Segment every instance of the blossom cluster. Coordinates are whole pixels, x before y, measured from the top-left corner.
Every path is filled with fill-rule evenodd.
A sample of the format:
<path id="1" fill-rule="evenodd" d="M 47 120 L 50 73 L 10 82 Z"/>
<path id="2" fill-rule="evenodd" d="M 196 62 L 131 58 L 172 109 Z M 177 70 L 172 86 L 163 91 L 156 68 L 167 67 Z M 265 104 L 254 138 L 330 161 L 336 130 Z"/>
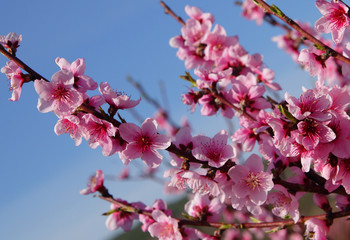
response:
<path id="1" fill-rule="evenodd" d="M 1 70 L 11 80 L 12 101 L 19 100 L 23 84 L 32 81 L 39 96 L 37 108 L 42 113 L 53 112 L 59 119 L 54 129 L 57 135 L 68 133 L 78 147 L 85 138 L 91 148 L 101 147 L 103 156 L 111 156 L 118 153 L 120 159 L 126 165 L 139 157 L 151 170 L 161 166 L 163 157 L 159 150 L 168 150 L 170 157 L 170 166 L 162 176 L 170 179 L 166 186 L 169 192 L 190 192 L 190 199 L 184 207 L 186 220 L 174 218 L 164 201 L 159 199 L 150 207 L 141 202 L 130 202 L 111 196 L 104 184 L 103 170 L 98 170 L 81 194 L 99 193 L 112 204 L 105 224 L 110 231 L 120 228 L 126 231 L 130 230 L 135 219 L 142 223 L 142 230 L 159 239 L 219 239 L 253 239 L 264 239 L 264 232 L 258 229 L 238 231 L 235 222 L 249 222 L 249 215 L 259 223 L 292 219 L 290 224 L 304 223 L 304 229 L 295 230 L 294 235 L 289 235 L 284 221 L 270 238 L 277 239 L 300 239 L 303 232 L 310 239 L 325 239 L 332 222 L 317 218 L 301 218 L 298 199 L 306 192 L 312 192 L 314 204 L 331 216 L 333 211 L 328 198 L 329 193 L 337 193 L 336 206 L 341 212 L 349 209 L 350 179 L 350 119 L 347 111 L 350 98 L 348 83 L 349 65 L 335 58 L 325 47 L 332 47 L 346 56 L 350 56 L 350 45 L 346 33 L 349 24 L 348 7 L 341 1 L 316 0 L 316 6 L 323 16 L 316 22 L 314 28 L 307 24 L 298 22 L 309 34 L 321 40 L 326 45 L 317 46 L 295 29 L 289 29 L 285 35 L 274 37 L 275 41 L 313 76 L 318 77 L 314 88 L 304 90 L 298 98 L 286 92 L 282 101 L 277 101 L 266 95 L 267 88 L 275 92 L 282 89 L 274 80 L 274 71 L 265 66 L 262 54 L 251 54 L 240 44 L 237 36 L 228 36 L 223 26 L 214 23 L 214 16 L 195 7 L 186 6 L 185 11 L 189 17 L 183 24 L 180 35 L 170 39 L 170 46 L 177 48 L 177 55 L 194 74 L 188 73 L 182 77 L 191 83 L 192 87 L 182 98 L 183 103 L 190 106 L 193 112 L 199 104 L 202 116 L 211 116 L 219 112 L 228 119 L 238 117 L 239 128 L 230 136 L 226 130 L 219 131 L 212 137 L 201 134 L 194 135 L 190 126 L 175 127 L 163 117 L 145 119 L 141 125 L 127 122 L 119 116 L 119 111 L 136 107 L 142 99 L 131 100 L 129 96 L 115 90 L 106 82 L 98 83 L 85 74 L 86 64 L 82 57 L 71 63 L 63 58 L 57 58 L 56 63 L 60 70 L 53 75 L 50 81 L 24 74 L 15 60 L 11 60 Z M 260 26 L 267 13 L 251 0 L 242 2 L 243 17 L 256 20 Z M 22 36 L 13 33 L 0 37 L 0 44 L 14 56 Z M 224 232 L 209 235 L 185 224 L 217 227 Z M 158 123 L 171 130 L 169 135 L 159 133 Z M 335 45 L 322 37 L 320 33 L 331 33 Z M 99 89 L 100 95 L 89 96 L 87 92 Z M 308 48 L 298 50 L 302 44 Z M 219 225 L 222 219 L 226 225 Z"/>

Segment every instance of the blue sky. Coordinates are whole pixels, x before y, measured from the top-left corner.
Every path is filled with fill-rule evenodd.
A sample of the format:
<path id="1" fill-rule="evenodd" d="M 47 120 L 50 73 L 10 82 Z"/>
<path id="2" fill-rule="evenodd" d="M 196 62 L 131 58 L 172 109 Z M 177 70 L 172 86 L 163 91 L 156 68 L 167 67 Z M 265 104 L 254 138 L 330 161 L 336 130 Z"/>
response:
<path id="1" fill-rule="evenodd" d="M 197 133 L 205 133 L 211 137 L 226 124 L 219 117 L 199 118 L 198 111 L 192 115 L 181 102 L 180 95 L 186 91 L 188 84 L 177 77 L 185 72 L 184 64 L 175 55 L 177 51 L 169 46 L 169 38 L 180 34 L 180 25 L 172 17 L 165 15 L 158 1 L 118 1 L 112 0 L 90 1 L 69 1 L 19 0 L 15 2 L 8 1 L 2 2 L 2 11 L 0 15 L 1 29 L 0 35 L 5 35 L 10 32 L 16 32 L 24 36 L 17 56 L 48 79 L 59 69 L 54 61 L 56 57 L 63 57 L 71 62 L 78 58 L 85 58 L 87 66 L 86 74 L 92 77 L 96 82 L 108 81 L 112 87 L 131 95 L 135 99 L 140 97 L 139 93 L 125 80 L 128 75 L 141 82 L 149 93 L 161 102 L 159 82 L 164 83 L 169 105 L 166 105 L 175 121 L 179 121 L 183 116 L 187 115 Z M 79 191 L 86 186 L 87 178 L 99 168 L 109 175 L 117 175 L 123 166 L 117 156 L 103 157 L 100 148 L 92 151 L 84 141 L 80 147 L 75 147 L 74 142 L 67 136 L 56 136 L 53 129 L 58 117 L 51 113 L 43 114 L 37 111 L 37 95 L 31 83 L 25 85 L 19 102 L 8 102 L 9 94 L 7 77 L 0 75 L 0 105 L 2 109 L 2 116 L 0 120 L 0 158 L 2 173 L 0 177 L 0 183 L 2 191 L 0 199 L 0 239 L 68 239 L 105 239 L 113 234 L 104 227 L 105 218 L 100 215 L 109 209 L 109 204 L 90 196 L 80 196 Z M 251 53 L 262 53 L 267 66 L 276 71 L 276 81 L 293 94 L 299 94 L 302 85 L 309 86 L 311 79 L 287 56 L 271 41 L 271 37 L 282 33 L 280 29 L 273 28 L 265 24 L 258 28 L 254 22 L 241 18 L 240 8 L 231 1 L 218 1 L 204 0 L 198 1 L 172 0 L 166 2 L 177 13 L 185 19 L 184 8 L 186 4 L 199 7 L 214 14 L 217 24 L 223 25 L 229 35 L 239 35 L 240 43 Z M 128 183 L 107 181 L 107 185 L 115 196 L 130 201 L 143 201 L 150 205 L 155 199 L 162 196 L 162 187 L 150 181 L 135 181 Z M 314 6 L 314 1 L 275 1 L 278 6 L 294 19 L 313 22 L 319 18 L 320 14 Z M 154 115 L 154 108 L 143 102 L 135 109 L 145 118 Z M 131 170 L 134 175 L 141 171 L 144 165 L 138 160 L 131 164 Z M 7 60 L 0 56 L 0 66 L 4 66 Z M 134 121 L 128 113 L 123 113 L 127 120 Z"/>

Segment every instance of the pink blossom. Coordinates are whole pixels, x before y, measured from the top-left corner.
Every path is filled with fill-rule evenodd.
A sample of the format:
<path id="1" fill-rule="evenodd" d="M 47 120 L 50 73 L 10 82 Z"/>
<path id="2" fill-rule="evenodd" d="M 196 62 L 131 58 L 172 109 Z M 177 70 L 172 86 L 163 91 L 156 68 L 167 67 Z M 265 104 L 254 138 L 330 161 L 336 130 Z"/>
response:
<path id="1" fill-rule="evenodd" d="M 280 90 L 282 89 L 280 85 L 278 83 L 274 82 L 273 81 L 274 77 L 275 79 L 275 74 L 273 70 L 267 68 L 263 68 L 261 72 L 261 73 L 258 78 L 260 83 L 261 82 L 264 83 L 266 86 L 273 90 Z"/>
<path id="2" fill-rule="evenodd" d="M 298 208 L 299 208 L 299 204 L 297 198 L 293 195 L 288 192 L 287 189 L 280 185 L 275 185 L 273 189 L 278 191 L 270 193 L 269 193 L 267 201 L 268 204 L 272 204 L 273 206 L 272 213 L 275 215 L 283 218 L 290 217 L 294 220 L 295 223 L 297 223 L 299 219 L 300 215 Z"/>
<path id="3" fill-rule="evenodd" d="M 44 113 L 52 111 L 59 116 L 63 116 L 68 115 L 74 112 L 83 102 L 83 95 L 75 89 L 73 87 L 74 81 L 74 77 L 72 72 L 66 70 L 62 70 L 57 72 L 52 76 L 52 82 L 47 82 L 44 80 L 35 80 L 34 85 L 35 89 L 39 95 L 38 106 L 37 106 L 39 111 Z"/>
<path id="4" fill-rule="evenodd" d="M 203 89 L 208 88 L 212 88 L 212 84 L 215 83 L 217 83 L 221 81 L 225 81 L 225 79 L 229 80 L 231 76 L 232 72 L 232 68 L 229 68 L 223 71 L 209 71 L 206 69 L 200 68 L 198 68 L 194 70 L 195 76 L 196 74 L 199 78 L 196 82 L 197 87 Z"/>
<path id="5" fill-rule="evenodd" d="M 345 29 L 350 25 L 350 20 L 348 14 L 349 10 L 347 6 L 340 1 L 334 0 L 330 2 L 323 0 L 316 0 L 316 6 L 319 10 L 323 16 L 315 22 L 315 29 L 320 32 L 327 33 L 331 32 L 333 41 L 338 44 L 342 41 L 344 34 Z"/>
<path id="6" fill-rule="evenodd" d="M 248 196 L 251 202 L 256 205 L 262 205 L 266 201 L 267 197 L 267 192 L 271 190 L 274 185 L 272 179 L 273 175 L 270 173 L 264 172 L 264 167 L 261 159 L 257 154 L 253 154 L 245 161 L 244 165 L 237 165 L 231 168 L 228 173 L 234 183 L 235 183 L 232 187 L 232 191 L 240 200 Z"/>
<path id="7" fill-rule="evenodd" d="M 179 190 L 183 190 L 187 187 L 191 188 L 193 193 L 197 193 L 197 192 L 203 195 L 207 194 L 211 194 L 213 196 L 218 196 L 221 192 L 217 182 L 205 176 L 203 176 L 196 172 L 188 170 L 174 169 L 169 169 L 164 172 L 164 177 L 172 177 L 171 182 L 170 180 L 169 186 L 173 186 L 178 188 Z"/>
<path id="8" fill-rule="evenodd" d="M 328 125 L 332 130 L 335 133 L 336 137 L 334 140 L 326 143 L 319 143 L 315 150 L 318 154 L 318 156 L 323 157 L 328 157 L 330 153 L 331 153 L 337 157 L 342 158 L 349 158 L 350 156 L 350 138 L 349 140 L 350 132 L 350 119 L 347 117 L 338 116 L 340 117 L 333 117 Z"/>
<path id="9" fill-rule="evenodd" d="M 305 70 L 310 72 L 308 73 L 313 77 L 317 75 L 320 79 L 323 79 L 324 77 L 326 67 L 325 60 L 321 59 L 321 56 L 317 54 L 319 50 L 315 50 L 314 48 L 312 49 L 302 49 L 297 60 L 300 64 L 302 64 Z"/>
<path id="10" fill-rule="evenodd" d="M 210 21 L 206 21 L 202 23 L 194 19 L 187 19 L 186 22 L 185 26 L 183 26 L 181 30 L 182 34 L 182 36 L 185 40 L 184 43 L 189 49 L 194 50 L 201 44 L 203 43 L 203 39 L 210 33 L 210 30 L 212 26 L 212 24 Z"/>
<path id="11" fill-rule="evenodd" d="M 104 188 L 104 184 L 103 186 L 104 180 L 104 172 L 103 174 L 102 170 L 97 170 L 96 173 L 96 175 L 91 177 L 88 183 L 88 187 L 87 188 L 80 191 L 80 194 L 85 195 L 93 193 L 100 190 L 100 189 Z"/>
<path id="12" fill-rule="evenodd" d="M 22 35 L 18 35 L 17 33 L 11 32 L 6 36 L 0 35 L 0 44 L 1 44 L 6 48 L 10 50 L 13 54 L 17 51 L 16 50 L 19 46 L 19 44 L 22 40 Z"/>
<path id="13" fill-rule="evenodd" d="M 325 221 L 315 218 L 311 218 L 313 219 L 310 219 L 305 222 L 306 228 L 305 235 L 308 239 L 313 240 L 327 240 L 327 236 L 329 229 L 330 228 L 326 225 Z"/>
<path id="14" fill-rule="evenodd" d="M 206 46 L 204 51 L 206 60 L 211 60 L 215 61 L 220 58 L 224 49 L 232 45 L 234 45 L 238 43 L 238 38 L 236 37 L 228 37 L 227 38 L 225 29 L 221 26 L 220 25 L 216 25 L 211 33 L 209 33 L 203 41 L 203 42 L 208 45 Z"/>
<path id="15" fill-rule="evenodd" d="M 166 215 L 171 216 L 171 210 L 167 209 L 166 201 L 165 203 L 162 199 L 158 199 L 153 203 L 152 207 L 146 207 L 145 210 L 151 212 L 154 210 L 160 210 L 166 214 Z M 139 214 L 139 219 L 142 224 L 141 228 L 143 232 L 146 232 L 151 224 L 155 223 L 155 220 L 151 217 L 147 215 L 143 214 Z"/>
<path id="16" fill-rule="evenodd" d="M 130 96 L 124 95 L 113 90 L 107 82 L 101 82 L 99 88 L 99 90 L 105 99 L 107 103 L 113 106 L 117 109 L 125 109 L 132 108 L 139 104 L 139 103 L 141 101 L 141 97 L 138 101 L 130 100 Z"/>
<path id="17" fill-rule="evenodd" d="M 256 77 L 252 73 L 248 73 L 246 76 L 242 75 L 238 76 L 235 81 L 233 81 L 232 85 L 232 89 L 228 91 L 225 95 L 231 102 L 239 108 L 243 110 L 247 110 L 251 112 L 257 111 L 257 110 L 269 108 L 271 106 L 262 96 L 265 91 L 265 87 L 261 85 L 256 85 Z"/>
<path id="18" fill-rule="evenodd" d="M 179 149 L 183 151 L 187 151 L 190 150 L 190 152 L 193 148 L 193 145 L 191 131 L 190 127 L 189 127 L 186 126 L 179 129 L 175 136 L 175 140 L 173 142 L 174 145 Z M 184 160 L 185 159 L 183 159 L 179 157 L 175 154 L 169 152 L 172 158 L 171 162 L 170 162 L 172 166 L 174 166 L 181 167 Z M 194 163 L 193 165 L 199 165 L 195 163 Z"/>
<path id="19" fill-rule="evenodd" d="M 263 23 L 263 19 L 265 15 L 265 12 L 256 4 L 255 4 L 253 0 L 244 0 L 242 7 L 243 10 L 242 15 L 246 18 L 250 20 L 256 20 L 257 24 L 260 25 Z"/>
<path id="20" fill-rule="evenodd" d="M 157 152 L 157 149 L 165 149 L 169 147 L 171 143 L 170 138 L 166 136 L 157 133 L 157 124 L 155 120 L 148 118 L 142 123 L 141 128 L 136 125 L 132 123 L 125 123 L 121 124 L 119 128 L 120 134 L 123 139 L 128 142 L 126 149 L 121 154 L 126 158 L 126 162 L 136 158 L 141 158 L 145 164 L 152 168 L 158 167 L 160 164 L 162 159 L 162 155 Z"/>
<path id="21" fill-rule="evenodd" d="M 115 138 L 117 131 L 117 127 L 113 126 L 110 122 L 100 119 L 91 114 L 85 114 L 82 118 L 82 124 L 86 130 L 86 137 L 89 142 L 89 146 L 94 149 L 101 145 L 103 156 L 110 156 L 117 152 L 122 150 L 123 148 L 120 143 L 120 139 Z"/>
<path id="22" fill-rule="evenodd" d="M 210 200 L 208 195 L 203 195 L 196 193 L 193 199 L 186 203 L 185 208 L 186 212 L 191 216 L 201 221 L 216 222 L 220 220 L 220 212 L 223 208 L 224 207 L 221 203 L 218 198 L 214 198 Z"/>
<path id="23" fill-rule="evenodd" d="M 200 135 L 193 138 L 193 140 L 195 147 L 192 152 L 193 156 L 199 160 L 208 161 L 208 165 L 219 168 L 225 164 L 229 159 L 233 159 L 236 155 L 235 150 L 232 146 L 227 144 L 228 135 L 226 131 L 222 130 L 213 137 L 212 139 L 208 137 Z"/>
<path id="24" fill-rule="evenodd" d="M 82 137 L 86 136 L 85 135 L 84 131 L 80 123 L 80 118 L 74 115 L 68 115 L 59 119 L 54 128 L 55 133 L 58 135 L 65 134 L 63 133 L 68 133 L 70 136 L 75 142 L 76 146 L 80 145 L 82 141 Z"/>
<path id="25" fill-rule="evenodd" d="M 331 115 L 328 111 L 332 105 L 332 101 L 331 97 L 327 94 L 319 95 L 315 89 L 309 89 L 302 93 L 299 100 L 294 97 L 289 95 L 289 93 L 285 92 L 285 98 L 288 104 L 288 110 L 296 119 L 301 120 L 305 119 L 306 117 L 314 119 L 320 121 L 325 121 L 330 119 Z"/>
<path id="26" fill-rule="evenodd" d="M 107 229 L 111 231 L 121 228 L 125 231 L 130 231 L 133 221 L 134 220 L 138 219 L 138 214 L 130 212 L 124 211 L 119 205 L 111 204 L 111 209 L 114 210 L 108 217 L 106 221 L 106 225 Z M 127 202 L 120 199 L 115 199 L 125 204 L 129 204 Z M 136 205 L 133 207 L 139 207 L 138 204 L 132 204 L 130 205 Z"/>
<path id="27" fill-rule="evenodd" d="M 152 237 L 156 237 L 161 240 L 181 240 L 183 239 L 178 227 L 178 220 L 175 219 L 168 216 L 163 212 L 160 210 L 154 210 L 152 213 L 152 217 L 156 222 L 149 226 L 148 230 L 150 234 Z"/>
<path id="28" fill-rule="evenodd" d="M 336 136 L 332 129 L 324 124 L 321 123 L 308 118 L 303 121 L 302 121 L 297 124 L 298 130 L 293 131 L 292 133 L 293 137 L 295 137 L 296 142 L 302 145 L 303 145 L 306 150 L 313 150 L 320 142 L 323 143 L 327 143 L 333 141 L 336 137 Z"/>
<path id="29" fill-rule="evenodd" d="M 297 62 L 298 56 L 299 56 L 299 52 L 296 42 L 297 41 L 288 34 L 286 37 L 286 35 L 282 35 L 276 36 L 272 38 L 272 41 L 276 42 L 278 47 L 284 50 L 287 54 L 291 55 L 292 59 Z"/>
<path id="30" fill-rule="evenodd" d="M 81 58 L 80 58 L 76 60 L 70 64 L 66 59 L 57 57 L 55 61 L 58 66 L 63 70 L 64 69 L 72 72 L 74 76 L 74 86 L 79 92 L 84 93 L 88 90 L 94 90 L 97 88 L 98 84 L 90 77 L 84 74 L 86 67 L 85 60 Z"/>
<path id="31" fill-rule="evenodd" d="M 214 16 L 210 13 L 204 13 L 198 8 L 194 6 L 191 7 L 191 6 L 186 5 L 185 7 L 185 11 L 187 15 L 193 19 L 195 19 L 200 22 L 203 22 L 208 21 L 212 23 L 214 22 Z"/>
<path id="32" fill-rule="evenodd" d="M 340 161 L 339 162 L 339 172 L 337 175 L 335 180 L 337 181 L 341 181 L 341 184 L 344 188 L 347 194 L 350 194 L 350 159 L 344 159 Z"/>
<path id="33" fill-rule="evenodd" d="M 339 193 L 336 197 L 336 204 L 335 204 L 337 208 L 341 211 L 343 211 L 347 209 L 349 209 L 350 203 L 349 198 L 347 196 L 339 195 Z"/>
<path id="34" fill-rule="evenodd" d="M 2 73 L 6 74 L 6 75 L 10 80 L 10 90 L 12 91 L 12 95 L 10 99 L 8 100 L 13 101 L 18 101 L 20 97 L 22 89 L 22 86 L 24 82 L 24 75 L 21 70 L 15 62 L 11 60 L 6 63 L 6 67 L 5 65 L 1 70 Z"/>

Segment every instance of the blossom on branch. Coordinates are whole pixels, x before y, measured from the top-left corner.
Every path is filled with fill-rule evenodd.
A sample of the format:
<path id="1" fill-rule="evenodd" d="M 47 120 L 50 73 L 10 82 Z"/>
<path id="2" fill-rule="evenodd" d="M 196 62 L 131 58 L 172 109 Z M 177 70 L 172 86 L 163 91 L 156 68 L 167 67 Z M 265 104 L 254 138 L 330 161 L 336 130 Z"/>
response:
<path id="1" fill-rule="evenodd" d="M 338 45 L 343 39 L 344 33 L 346 28 L 350 25 L 350 19 L 348 14 L 349 8 L 344 4 L 340 1 L 336 0 L 331 0 L 331 2 L 324 0 L 316 0 L 316 6 L 319 10 L 323 16 L 315 22 L 315 29 L 320 32 L 327 33 L 331 32 L 333 41 Z"/>
<path id="2" fill-rule="evenodd" d="M 103 186 L 104 180 L 104 173 L 101 171 L 103 170 L 97 170 L 95 176 L 93 176 L 89 179 L 88 186 L 87 188 L 80 191 L 80 194 L 85 195 L 93 193 L 100 190 L 100 189 L 104 188 L 104 184 Z"/>
<path id="3" fill-rule="evenodd" d="M 18 65 L 13 61 L 8 61 L 4 67 L 2 69 L 1 67 L 1 72 L 5 74 L 10 80 L 10 89 L 12 92 L 12 97 L 8 100 L 13 101 L 18 101 L 20 97 L 22 90 L 22 86 L 24 82 L 24 75 Z"/>
<path id="4" fill-rule="evenodd" d="M 132 159 L 141 158 L 145 164 L 152 168 L 157 168 L 160 164 L 162 159 L 162 155 L 156 150 L 161 149 L 165 149 L 169 147 L 171 143 L 171 141 L 169 137 L 157 133 L 157 125 L 156 121 L 148 117 L 142 124 L 141 128 L 132 123 L 124 123 L 120 125 L 119 130 L 121 136 L 124 140 L 128 142 L 126 148 L 120 155 L 124 163 L 128 164 Z"/>
<path id="5" fill-rule="evenodd" d="M 66 59 L 57 57 L 55 61 L 58 66 L 63 70 L 64 69 L 72 72 L 74 76 L 74 86 L 79 92 L 84 93 L 88 90 L 94 90 L 96 89 L 98 85 L 91 77 L 84 75 L 84 74 L 86 67 L 85 60 L 81 58 L 80 58 L 76 60 L 70 64 Z"/>
<path id="6" fill-rule="evenodd" d="M 52 112 L 59 116 L 63 116 L 71 114 L 83 103 L 83 95 L 75 89 L 73 88 L 74 82 L 74 77 L 73 73 L 67 70 L 62 70 L 55 73 L 52 77 L 52 81 L 48 82 L 42 79 L 40 80 L 35 80 L 34 85 L 35 89 L 39 95 L 38 106 L 38 110 L 43 113 Z"/>

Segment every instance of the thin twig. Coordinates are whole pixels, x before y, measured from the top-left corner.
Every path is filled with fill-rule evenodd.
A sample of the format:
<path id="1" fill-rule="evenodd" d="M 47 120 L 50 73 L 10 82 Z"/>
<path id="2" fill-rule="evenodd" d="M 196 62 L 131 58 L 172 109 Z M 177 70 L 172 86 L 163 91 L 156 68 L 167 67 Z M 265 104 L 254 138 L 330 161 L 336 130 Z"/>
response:
<path id="1" fill-rule="evenodd" d="M 344 56 L 340 53 L 331 48 L 315 37 L 306 31 L 301 27 L 293 20 L 281 12 L 278 14 L 273 11 L 271 6 L 267 4 L 264 0 L 255 0 L 262 9 L 267 12 L 274 15 L 283 21 L 291 27 L 300 33 L 301 35 L 315 44 L 323 48 L 326 53 L 329 53 L 329 55 L 348 64 L 350 64 L 350 59 Z"/>
<path id="2" fill-rule="evenodd" d="M 185 23 L 182 18 L 177 15 L 162 1 L 160 1 L 161 6 L 164 8 L 166 14 L 168 14 L 175 18 L 175 20 L 177 20 L 181 25 L 185 26 Z"/>

